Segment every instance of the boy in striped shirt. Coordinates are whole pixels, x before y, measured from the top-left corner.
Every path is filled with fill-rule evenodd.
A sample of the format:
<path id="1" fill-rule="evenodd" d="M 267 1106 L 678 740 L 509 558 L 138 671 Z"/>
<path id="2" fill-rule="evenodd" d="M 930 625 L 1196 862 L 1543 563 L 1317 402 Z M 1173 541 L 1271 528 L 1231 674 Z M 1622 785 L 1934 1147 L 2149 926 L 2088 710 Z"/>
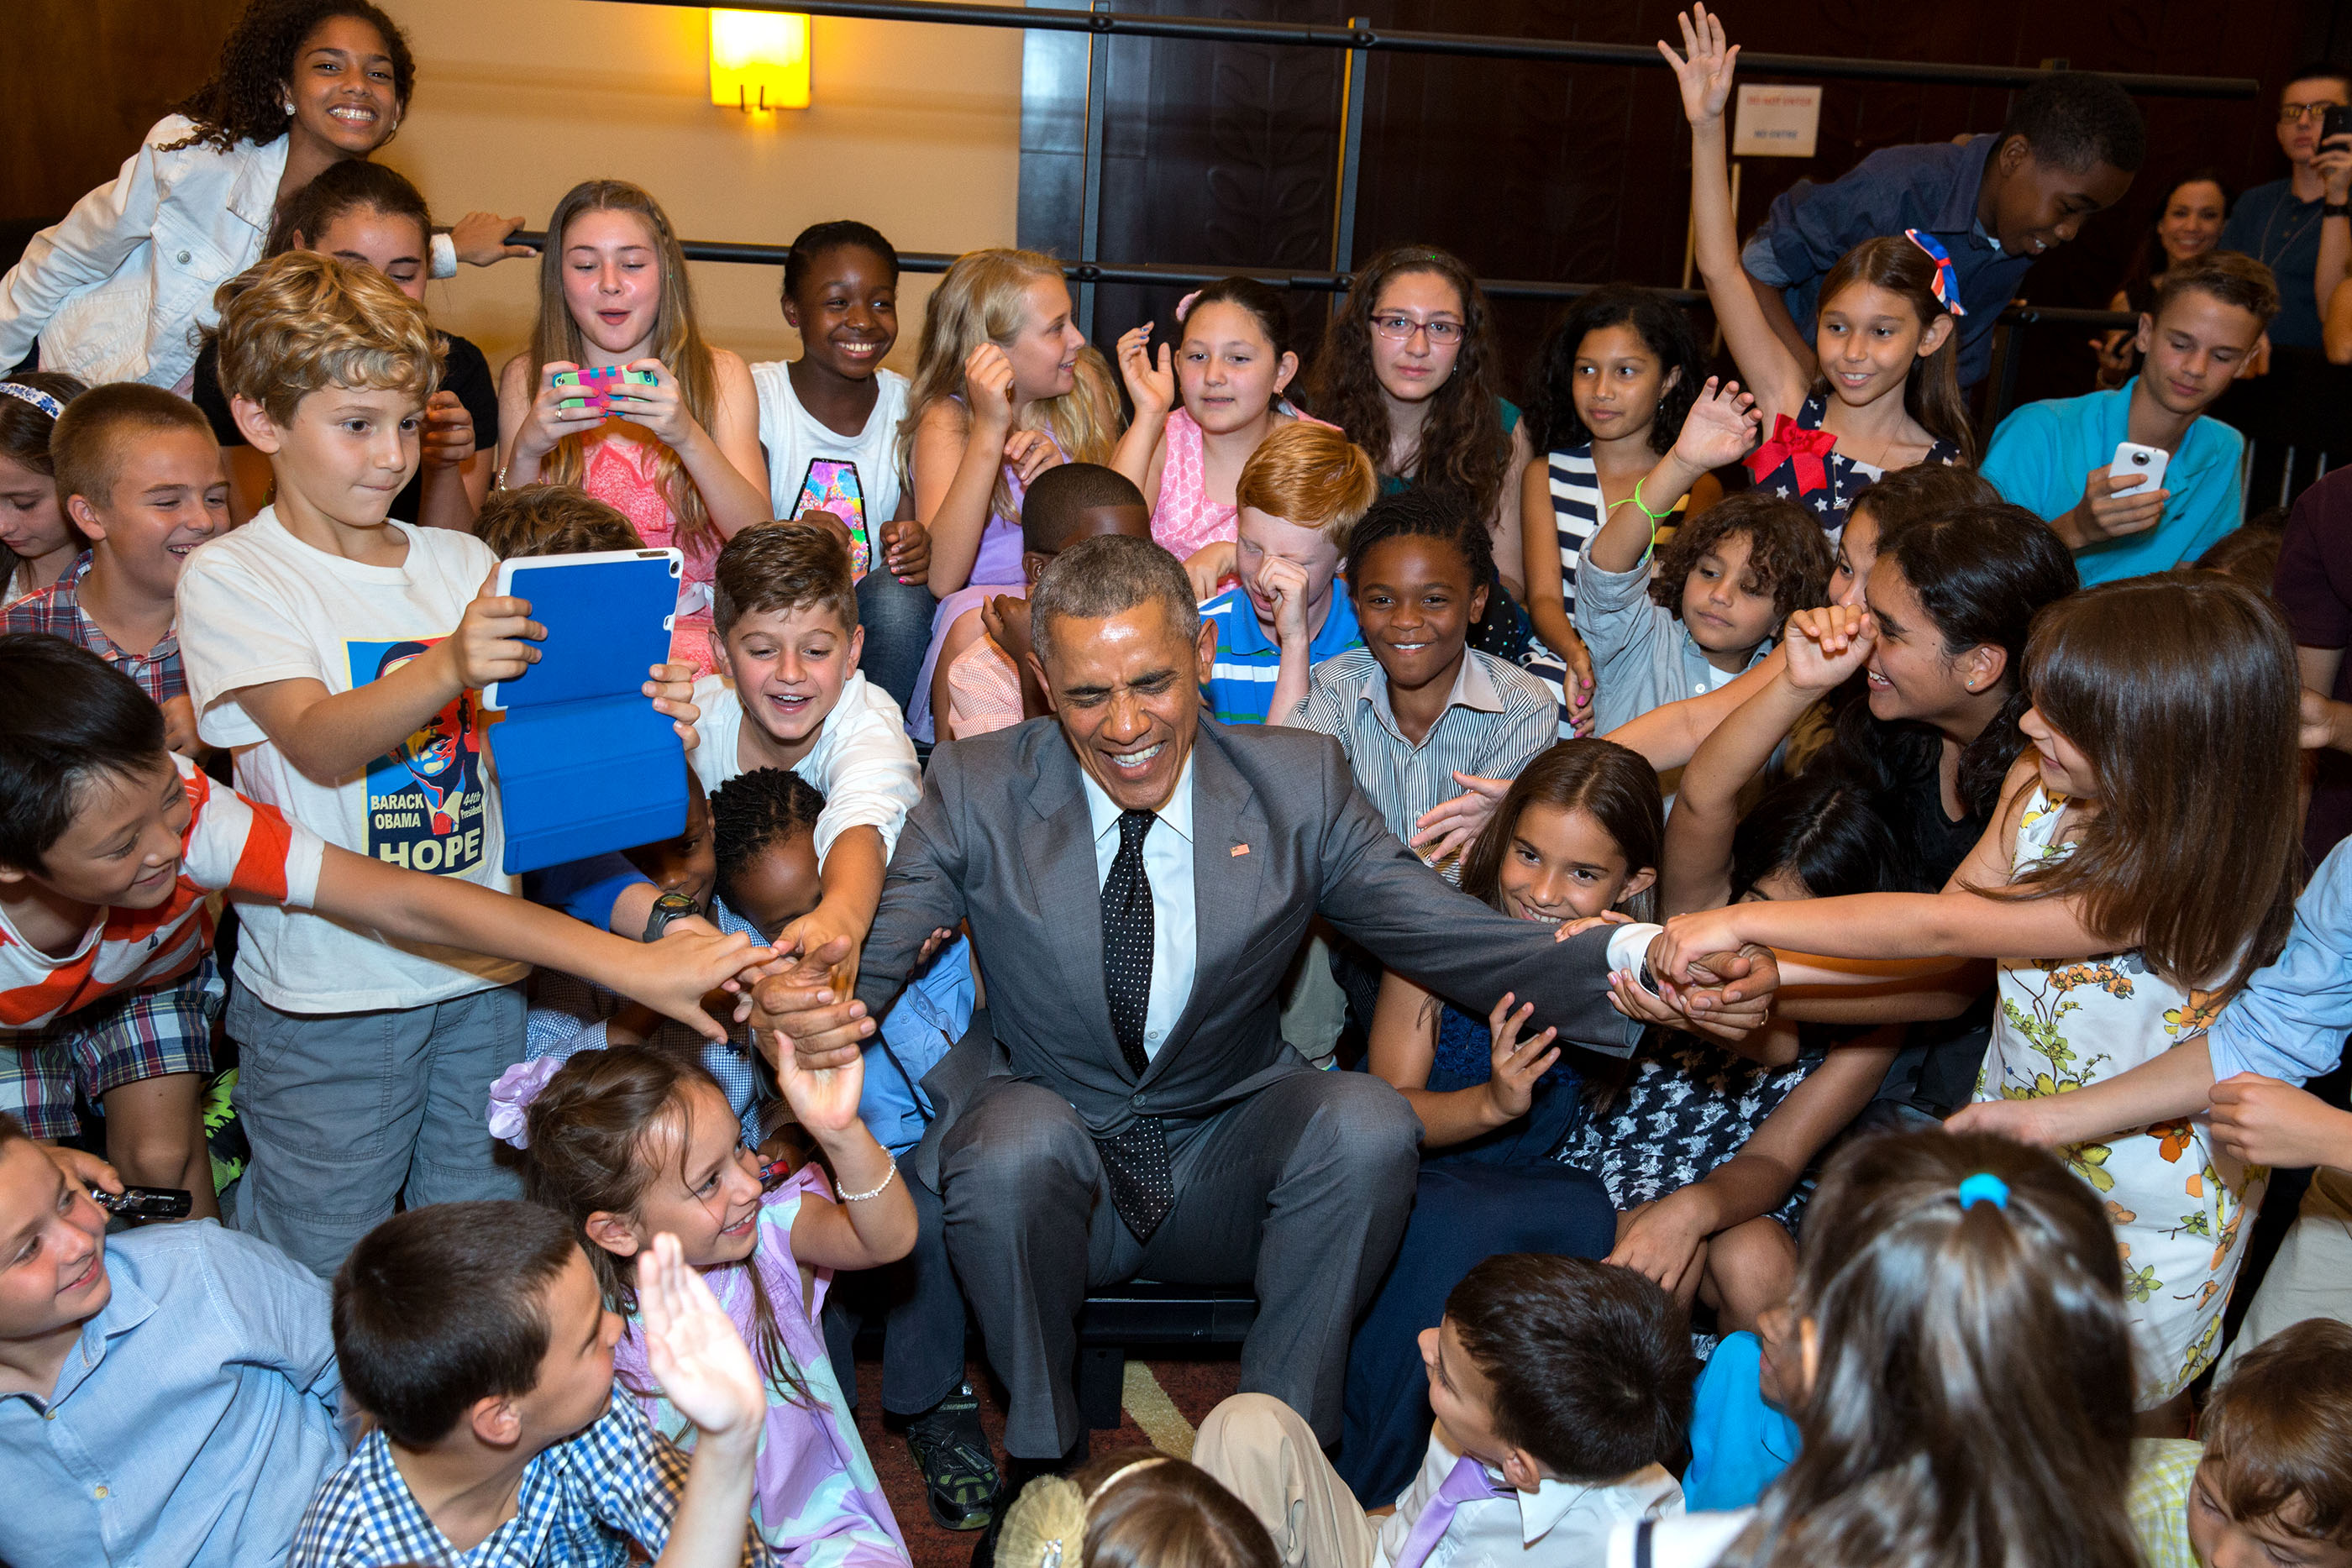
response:
<path id="1" fill-rule="evenodd" d="M 1338 585 L 1348 534 L 1378 495 L 1377 474 L 1369 457 L 1336 428 L 1301 421 L 1271 434 L 1253 453 L 1237 480 L 1236 585 L 1202 603 L 1200 613 L 1218 630 L 1213 673 L 1202 687 L 1203 699 L 1217 720 L 1229 724 L 1280 723 L 1305 700 L 1310 665 L 1362 644 L 1350 599 Z"/>
<path id="2" fill-rule="evenodd" d="M 205 963 L 212 945 L 216 894 L 304 909 L 412 941 L 437 943 L 584 975 L 720 1040 L 725 1032 L 700 1009 L 702 997 L 766 954 L 744 938 L 680 931 L 645 946 L 599 932 L 520 899 L 463 882 L 404 870 L 326 843 L 313 831 L 211 779 L 165 747 L 165 716 L 138 685 L 93 653 L 46 634 L 0 635 L 0 1050 L 32 1057 L 59 1053 L 90 1011 L 175 983 Z M 37 1138 L 69 1133 L 74 1067 L 62 1075 L 66 1124 L 33 1127 Z"/>

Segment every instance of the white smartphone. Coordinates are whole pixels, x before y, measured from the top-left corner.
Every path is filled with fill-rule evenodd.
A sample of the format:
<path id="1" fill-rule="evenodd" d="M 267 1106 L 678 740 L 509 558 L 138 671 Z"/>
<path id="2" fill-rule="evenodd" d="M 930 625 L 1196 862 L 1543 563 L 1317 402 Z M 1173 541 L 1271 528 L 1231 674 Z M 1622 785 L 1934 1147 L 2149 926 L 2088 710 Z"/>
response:
<path id="1" fill-rule="evenodd" d="M 2169 455 L 2162 450 L 2126 440 L 2117 444 L 2110 467 L 2111 479 L 2132 476 L 2134 482 L 2112 490 L 2112 497 L 2118 498 L 2161 487 Z"/>

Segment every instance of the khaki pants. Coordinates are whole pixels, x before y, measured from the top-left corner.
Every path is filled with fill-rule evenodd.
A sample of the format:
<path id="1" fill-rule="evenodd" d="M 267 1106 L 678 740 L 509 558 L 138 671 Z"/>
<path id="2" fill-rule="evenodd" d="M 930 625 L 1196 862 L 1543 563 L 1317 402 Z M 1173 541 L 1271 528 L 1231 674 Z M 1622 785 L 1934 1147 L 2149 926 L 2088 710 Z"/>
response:
<path id="1" fill-rule="evenodd" d="M 2221 1363 L 2219 1376 L 2227 1377 L 2241 1355 L 2281 1331 L 2306 1319 L 2326 1318 L 2352 1322 L 2352 1174 L 2324 1167 L 2315 1173 L 2299 1210 L 2241 1325 L 2240 1332 Z"/>
<path id="2" fill-rule="evenodd" d="M 1375 1559 L 1378 1531 L 1325 1456 L 1307 1422 L 1286 1404 L 1267 1395 L 1245 1393 L 1225 1399 L 1210 1413 L 1199 1428 L 1192 1460 L 1240 1500 L 1267 1527 L 1286 1568 L 1370 1568 Z"/>

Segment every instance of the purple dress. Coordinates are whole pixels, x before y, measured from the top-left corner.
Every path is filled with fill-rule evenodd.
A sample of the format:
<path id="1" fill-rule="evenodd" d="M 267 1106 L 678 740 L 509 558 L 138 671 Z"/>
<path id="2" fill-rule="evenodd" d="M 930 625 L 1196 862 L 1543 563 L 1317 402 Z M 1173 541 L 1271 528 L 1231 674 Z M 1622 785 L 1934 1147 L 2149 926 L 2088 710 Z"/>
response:
<path id="1" fill-rule="evenodd" d="M 947 631 L 967 612 L 978 608 L 986 599 L 999 593 L 1025 593 L 1023 532 L 1019 523 L 998 517 L 992 510 L 984 526 L 974 564 L 967 586 L 940 598 L 935 610 L 929 643 L 908 705 L 907 730 L 917 738 L 927 742 L 935 739 L 935 722 L 930 702 L 933 675 Z M 1026 489 L 1009 464 L 1003 471 L 1016 518 Z M 1045 432 L 1059 453 L 1062 449 L 1051 432 Z"/>
<path id="2" fill-rule="evenodd" d="M 751 1518 L 765 1542 L 795 1564 L 816 1568 L 908 1568 L 907 1547 L 835 1379 L 823 1337 L 814 1321 L 830 1282 L 831 1270 L 820 1269 L 806 1297 L 790 1240 L 792 1226 L 803 1201 L 834 1201 L 827 1177 L 812 1163 L 763 1197 L 756 1249 L 747 1262 L 701 1271 L 719 1303 L 759 1357 L 750 1270 L 757 1269 L 804 1400 L 795 1403 L 769 1383 L 769 1409 L 757 1452 Z M 614 1354 L 615 1376 L 624 1391 L 656 1388 L 646 1359 L 642 1321 L 633 1312 Z M 697 1435 L 690 1422 L 656 1394 L 637 1400 L 655 1428 L 689 1449 Z"/>

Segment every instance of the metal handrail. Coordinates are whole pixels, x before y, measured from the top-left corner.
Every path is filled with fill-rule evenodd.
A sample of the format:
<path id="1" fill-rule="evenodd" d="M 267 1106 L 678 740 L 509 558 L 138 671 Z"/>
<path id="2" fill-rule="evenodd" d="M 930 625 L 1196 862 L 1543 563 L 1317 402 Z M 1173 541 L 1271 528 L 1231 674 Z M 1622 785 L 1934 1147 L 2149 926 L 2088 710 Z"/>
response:
<path id="1" fill-rule="evenodd" d="M 1664 59 L 1649 46 L 1575 40 L 1379 29 L 1367 25 L 1260 21 L 906 0 L 731 0 L 740 8 L 848 18 L 1458 57 L 1664 68 Z M 1741 64 L 1747 77 L 1790 75 L 1833 79 L 1993 87 L 2026 87 L 2048 73 L 2041 68 L 1742 52 Z M 2140 73 L 2099 72 L 2131 92 L 2143 95 L 2206 99 L 2252 99 L 2261 91 L 2256 80 Z M 704 0 L 606 0 L 614 3 L 700 6 Z"/>
<path id="2" fill-rule="evenodd" d="M 1280 290 L 1316 293 L 1345 293 L 1350 285 L 1349 273 L 1223 267 L 1063 261 L 1064 275 L 1079 284 L 1202 285 L 1231 277 L 1248 277 Z M 2137 314 L 2088 308 L 2043 307 L 2027 304 L 2009 306 L 1997 319 L 2003 325 L 2066 325 L 2100 329 L 2130 328 L 2137 322 Z M 782 267 L 789 246 L 761 243 L 683 240 L 680 246 L 687 260 Z M 1479 287 L 1490 298 L 1566 301 L 1609 285 L 1520 279 L 1479 279 Z M 958 258 L 955 253 L 900 252 L 898 257 L 902 273 L 941 274 Z M 1708 297 L 1702 291 L 1661 287 L 1648 291 L 1686 307 L 1705 304 Z M 510 235 L 511 242 L 543 248 L 546 233 L 525 230 Z"/>

